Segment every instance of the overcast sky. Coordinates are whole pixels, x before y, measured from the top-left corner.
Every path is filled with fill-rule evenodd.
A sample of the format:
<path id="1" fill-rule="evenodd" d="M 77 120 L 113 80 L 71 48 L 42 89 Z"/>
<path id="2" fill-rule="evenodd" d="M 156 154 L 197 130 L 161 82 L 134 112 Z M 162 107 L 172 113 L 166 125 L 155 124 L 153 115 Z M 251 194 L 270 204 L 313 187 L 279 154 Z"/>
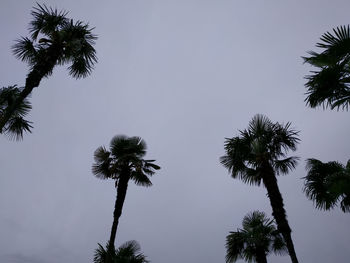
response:
<path id="1" fill-rule="evenodd" d="M 0 136 L 0 262 L 20 263 L 82 263 L 91 262 L 97 243 L 105 244 L 109 237 L 116 193 L 113 181 L 101 181 L 91 174 L 94 150 L 101 145 L 108 145 L 114 135 L 142 136 L 148 144 L 147 158 L 155 159 L 162 168 L 153 178 L 153 188 L 141 188 L 130 183 L 117 235 L 116 245 L 134 239 L 140 242 L 142 250 L 153 263 L 204 263 L 225 262 L 225 235 L 241 226 L 242 218 L 249 212 L 257 209 L 272 215 L 265 188 L 246 185 L 232 178 L 219 162 L 219 157 L 224 154 L 224 138 L 236 136 L 239 129 L 244 129 L 256 113 L 266 114 L 272 121 L 289 122 L 300 132 L 301 142 L 296 154 L 302 158 L 297 169 L 278 181 L 283 196 L 299 262 L 338 263 L 349 263 L 350 216 L 337 209 L 328 212 L 316 210 L 302 192 L 306 158 L 317 158 L 323 161 L 337 160 L 344 163 L 350 158 L 349 135 L 350 125 L 348 112 L 306 108 L 304 101 L 304 77 L 311 68 L 303 64 L 301 57 L 314 47 L 320 36 L 334 27 L 349 24 L 349 0 L 312 0 L 307 1 L 181 0 L 72 1 L 45 1 L 48 6 L 69 11 L 69 17 L 89 22 L 98 36 L 96 47 L 99 61 L 90 77 L 82 80 L 71 79 L 65 67 L 57 67 L 51 77 L 44 79 L 32 95 L 33 110 L 28 118 L 34 122 L 34 130 L 20 142 L 9 141 L 5 136 Z M 29 67 L 12 56 L 10 47 L 19 36 L 27 36 L 30 12 L 36 1 L 24 0 L 0 0 L 0 86 L 23 85 Z M 274 263 L 291 262 L 288 256 L 280 257 L 270 256 L 268 261 Z"/>

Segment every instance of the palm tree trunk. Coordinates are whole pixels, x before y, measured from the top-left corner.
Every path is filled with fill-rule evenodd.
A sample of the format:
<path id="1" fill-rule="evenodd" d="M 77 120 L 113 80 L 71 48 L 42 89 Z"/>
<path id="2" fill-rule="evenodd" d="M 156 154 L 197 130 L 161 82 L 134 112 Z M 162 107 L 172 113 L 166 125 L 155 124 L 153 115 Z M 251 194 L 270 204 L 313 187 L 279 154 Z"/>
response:
<path id="1" fill-rule="evenodd" d="M 270 203 L 272 207 L 273 215 L 276 221 L 277 227 L 283 237 L 284 237 L 289 254 L 293 263 L 298 263 L 298 260 L 295 251 L 293 242 L 291 236 L 291 230 L 286 216 L 286 212 L 284 208 L 283 199 L 278 186 L 276 177 L 271 166 L 267 164 L 264 168 L 263 182 L 267 190 Z"/>
<path id="2" fill-rule="evenodd" d="M 265 251 L 262 249 L 257 249 L 256 254 L 256 262 L 259 263 L 267 263 L 267 260 Z"/>
<path id="3" fill-rule="evenodd" d="M 129 175 L 122 175 L 119 180 L 117 188 L 117 195 L 115 203 L 114 211 L 113 216 L 114 216 L 109 242 L 109 250 L 112 251 L 114 250 L 115 246 L 114 246 L 119 219 L 122 213 L 122 210 L 126 195 L 128 184 L 129 179 Z"/>
<path id="4" fill-rule="evenodd" d="M 28 75 L 26 79 L 25 87 L 14 102 L 6 108 L 5 112 L 0 119 L 0 133 L 2 133 L 4 127 L 11 117 L 17 108 L 32 91 L 36 87 L 38 87 L 42 78 L 52 71 L 57 62 L 59 56 L 56 51 L 57 47 L 52 46 L 48 51 L 45 57 L 44 57 L 34 66 L 32 70 Z"/>

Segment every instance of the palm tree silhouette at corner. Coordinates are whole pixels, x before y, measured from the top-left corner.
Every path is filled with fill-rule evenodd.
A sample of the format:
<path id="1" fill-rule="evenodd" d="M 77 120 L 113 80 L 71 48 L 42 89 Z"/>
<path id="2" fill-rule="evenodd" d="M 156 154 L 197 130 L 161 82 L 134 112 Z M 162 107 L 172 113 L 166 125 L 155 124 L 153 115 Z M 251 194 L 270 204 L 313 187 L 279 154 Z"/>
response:
<path id="1" fill-rule="evenodd" d="M 13 52 L 16 57 L 21 60 L 28 63 L 30 71 L 26 78 L 25 85 L 12 104 L 7 107 L 0 115 L 0 133 L 4 133 L 4 127 L 12 117 L 18 106 L 22 104 L 35 87 L 38 87 L 42 78 L 47 77 L 51 75 L 55 66 L 70 63 L 69 69 L 69 74 L 78 79 L 87 76 L 91 73 L 93 66 L 97 61 L 96 52 L 93 46 L 97 37 L 92 33 L 92 29 L 86 24 L 81 21 L 74 22 L 66 17 L 68 13 L 64 11 L 60 11 L 38 4 L 31 13 L 34 19 L 30 22 L 29 30 L 31 34 L 30 37 L 23 37 L 17 41 L 13 48 Z"/>
<path id="2" fill-rule="evenodd" d="M 119 219 L 121 215 L 124 202 L 126 195 L 129 180 L 133 180 L 138 185 L 148 187 L 152 185 L 149 176 L 152 176 L 160 167 L 153 162 L 156 160 L 147 160 L 143 159 L 147 149 L 145 141 L 138 137 L 129 137 L 122 135 L 114 136 L 110 143 L 109 151 L 104 147 L 102 146 L 97 149 L 94 154 L 94 158 L 95 162 L 92 167 L 92 171 L 95 176 L 101 179 L 114 179 L 117 192 L 113 216 L 113 222 L 109 242 L 109 249 L 113 251 Z"/>
<path id="3" fill-rule="evenodd" d="M 339 202 L 343 212 L 350 212 L 350 160 L 348 161 L 346 166 L 338 162 L 334 161 L 324 163 L 316 159 L 308 159 L 307 162 L 306 168 L 308 172 L 305 178 L 304 191 L 309 199 L 314 201 L 316 208 L 320 209 L 329 210 L 336 207 Z"/>
<path id="4" fill-rule="evenodd" d="M 243 218 L 242 224 L 243 228 L 231 233 L 226 238 L 226 248 L 227 252 L 226 257 L 226 263 L 233 263 L 240 259 L 244 259 L 248 262 L 267 263 L 267 259 L 266 258 L 269 253 L 274 252 L 275 254 L 282 255 L 287 253 L 287 250 L 285 242 L 281 234 L 277 230 L 272 219 L 267 218 L 263 212 L 255 211 L 248 214 Z"/>
<path id="5" fill-rule="evenodd" d="M 272 123 L 267 117 L 258 114 L 250 121 L 248 129 L 240 131 L 240 136 L 226 139 L 225 146 L 226 155 L 220 158 L 221 163 L 226 167 L 231 174 L 233 178 L 239 178 L 245 183 L 258 185 L 263 184 L 267 190 L 274 217 L 275 218 L 278 230 L 284 237 L 289 254 L 293 263 L 298 262 L 291 236 L 291 229 L 287 220 L 286 212 L 284 208 L 283 199 L 278 186 L 276 175 L 287 174 L 289 170 L 294 169 L 297 163 L 298 157 L 286 157 L 288 150 L 295 151 L 298 141 L 299 143 L 298 132 L 290 128 L 290 122 L 285 125 L 277 123 Z"/>
<path id="6" fill-rule="evenodd" d="M 317 71 L 313 70 L 309 76 L 306 76 L 307 82 L 305 85 L 307 89 L 305 102 L 312 108 L 323 105 L 324 106 L 333 109 L 337 108 L 348 109 L 350 102 L 350 25 L 338 27 L 331 32 L 327 32 L 321 36 L 321 42 L 317 43 L 316 47 L 322 49 L 322 52 L 309 51 L 309 57 L 303 57 L 304 61 L 317 69 Z"/>

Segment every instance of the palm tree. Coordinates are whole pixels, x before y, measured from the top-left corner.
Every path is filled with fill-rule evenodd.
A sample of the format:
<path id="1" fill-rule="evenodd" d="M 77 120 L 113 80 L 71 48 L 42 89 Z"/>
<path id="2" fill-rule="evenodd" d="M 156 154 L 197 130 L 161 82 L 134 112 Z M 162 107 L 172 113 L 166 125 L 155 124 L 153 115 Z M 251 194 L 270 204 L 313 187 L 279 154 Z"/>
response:
<path id="1" fill-rule="evenodd" d="M 306 168 L 308 172 L 306 177 L 304 177 L 305 180 L 304 191 L 309 199 L 314 201 L 316 208 L 320 209 L 329 210 L 337 206 L 338 202 L 340 202 L 340 206 L 343 212 L 350 212 L 350 160 L 348 161 L 346 166 L 340 163 L 335 161 L 324 163 L 316 159 L 308 159 L 307 162 Z"/>
<path id="2" fill-rule="evenodd" d="M 220 158 L 221 162 L 228 170 L 231 174 L 233 178 L 239 178 L 245 183 L 259 185 L 263 183 L 267 190 L 274 217 L 276 221 L 278 229 L 285 239 L 289 254 L 293 263 L 298 262 L 291 236 L 291 229 L 287 220 L 282 197 L 278 187 L 276 175 L 287 174 L 289 170 L 294 169 L 297 163 L 298 157 L 286 157 L 288 150 L 295 151 L 298 141 L 299 143 L 298 132 L 290 128 L 290 123 L 283 125 L 278 123 L 272 123 L 267 117 L 258 114 L 250 121 L 248 129 L 240 131 L 240 136 L 226 139 L 225 146 L 226 155 Z"/>
<path id="3" fill-rule="evenodd" d="M 16 57 L 21 60 L 28 63 L 30 71 L 26 78 L 25 85 L 12 104 L 8 106 L 0 117 L 0 133 L 4 132 L 4 128 L 7 123 L 12 117 L 18 106 L 24 101 L 34 88 L 39 86 L 41 79 L 51 75 L 55 66 L 70 63 L 69 70 L 69 74 L 76 78 L 85 77 L 91 73 L 93 66 L 97 61 L 96 52 L 93 46 L 97 38 L 92 32 L 88 25 L 80 21 L 73 22 L 73 20 L 66 17 L 68 13 L 64 11 L 58 11 L 39 4 L 31 12 L 33 19 L 30 23 L 29 31 L 31 33 L 30 37 L 23 37 L 17 41 L 13 48 L 13 52 Z"/>
<path id="4" fill-rule="evenodd" d="M 24 119 L 25 116 L 27 115 L 31 108 L 30 102 L 26 98 L 14 108 L 14 112 L 6 123 L 2 131 L 12 139 L 18 140 L 22 138 L 24 131 L 31 132 L 31 122 Z M 16 99 L 17 99 L 22 90 L 15 85 L 13 86 L 4 87 L 0 89 L 0 118 L 4 113 L 7 107 L 11 107 Z"/>
<path id="5" fill-rule="evenodd" d="M 94 175 L 101 179 L 114 179 L 117 190 L 117 195 L 114 210 L 114 217 L 109 242 L 111 251 L 112 249 L 113 251 L 119 219 L 121 215 L 124 202 L 126 195 L 129 179 L 133 180 L 138 185 L 149 187 L 152 184 L 148 176 L 152 176 L 160 167 L 153 162 L 156 160 L 144 160 L 143 157 L 145 156 L 147 147 L 145 141 L 138 137 L 127 137 L 123 135 L 119 135 L 112 138 L 110 145 L 109 152 L 105 147 L 101 146 L 95 151 L 94 156 L 95 162 L 92 167 L 92 171 Z"/>
<path id="6" fill-rule="evenodd" d="M 149 262 L 144 254 L 140 252 L 141 250 L 140 245 L 134 240 L 126 242 L 127 243 L 122 244 L 116 251 L 113 246 L 112 252 L 109 248 L 108 249 L 109 245 L 107 243 L 107 249 L 105 249 L 98 243 L 98 249 L 96 249 L 93 261 L 95 263 L 104 263 L 108 262 L 117 263 L 147 263 Z"/>
<path id="7" fill-rule="evenodd" d="M 281 234 L 277 230 L 272 220 L 266 217 L 265 213 L 257 211 L 247 214 L 243 219 L 242 225 L 244 229 L 239 229 L 235 232 L 231 232 L 226 238 L 226 248 L 227 252 L 226 257 L 226 263 L 233 263 L 240 259 L 243 259 L 248 262 L 267 263 L 266 256 L 271 252 L 281 255 L 285 254 L 287 251 L 286 245 Z"/>
<path id="8" fill-rule="evenodd" d="M 350 27 L 349 26 L 340 26 L 333 30 L 333 34 L 329 32 L 322 35 L 321 42 L 316 44 L 316 47 L 321 48 L 323 51 L 319 53 L 312 51 L 308 52 L 310 56 L 303 58 L 305 62 L 319 69 L 317 71 L 311 71 L 312 74 L 306 77 L 307 81 L 305 85 L 307 89 L 307 96 L 305 100 L 308 105 L 313 108 L 323 105 L 324 107 L 347 109 L 350 103 Z"/>

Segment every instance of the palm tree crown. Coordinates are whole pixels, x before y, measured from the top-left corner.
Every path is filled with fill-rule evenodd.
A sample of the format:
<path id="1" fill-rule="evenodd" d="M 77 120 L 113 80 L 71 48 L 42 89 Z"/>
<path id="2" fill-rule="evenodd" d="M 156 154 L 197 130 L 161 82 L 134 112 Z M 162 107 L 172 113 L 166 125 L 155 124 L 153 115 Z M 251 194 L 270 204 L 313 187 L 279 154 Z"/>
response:
<path id="1" fill-rule="evenodd" d="M 114 249 L 114 244 L 118 225 L 126 195 L 129 179 L 133 180 L 135 184 L 147 187 L 153 185 L 148 177 L 153 175 L 160 167 L 153 162 L 156 160 L 147 160 L 143 159 L 146 153 L 147 147 L 145 141 L 138 137 L 129 137 L 122 135 L 120 135 L 113 138 L 110 143 L 109 151 L 103 146 L 99 147 L 95 152 L 94 156 L 95 162 L 92 167 L 92 171 L 95 176 L 101 179 L 106 179 L 110 178 L 115 180 L 115 186 L 117 189 L 117 194 L 113 217 L 114 218 L 109 242 L 111 251 Z"/>
<path id="2" fill-rule="evenodd" d="M 261 263 L 266 262 L 266 256 L 271 252 L 280 255 L 287 253 L 286 245 L 281 234 L 277 230 L 272 219 L 267 218 L 263 212 L 255 211 L 248 214 L 243 218 L 242 224 L 243 228 L 231 233 L 226 238 L 226 248 L 227 252 L 226 257 L 226 263 L 233 263 L 240 259 L 243 259 L 248 262 L 256 262 Z"/>
<path id="3" fill-rule="evenodd" d="M 307 81 L 305 85 L 307 89 L 307 96 L 305 100 L 308 105 L 313 108 L 323 105 L 332 109 L 337 108 L 348 109 L 350 102 L 350 27 L 349 26 L 341 26 L 333 29 L 333 33 L 328 32 L 322 35 L 321 42 L 316 44 L 316 47 L 321 48 L 323 51 L 319 53 L 312 51 L 308 52 L 310 56 L 304 58 L 305 63 L 307 63 L 319 69 L 318 71 L 311 71 L 312 74 L 306 77 Z"/>
<path id="4" fill-rule="evenodd" d="M 29 30 L 31 34 L 30 37 L 21 37 L 13 47 L 13 51 L 16 57 L 29 64 L 32 70 L 37 69 L 42 70 L 43 77 L 50 75 L 55 65 L 62 65 L 68 63 L 72 63 L 69 67 L 69 73 L 76 78 L 85 77 L 90 74 L 94 64 L 97 61 L 96 52 L 93 46 L 97 37 L 93 35 L 89 26 L 81 21 L 74 22 L 66 17 L 68 12 L 64 11 L 60 11 L 38 4 L 31 13 L 34 19 L 30 22 Z"/>
<path id="5" fill-rule="evenodd" d="M 298 141 L 299 143 L 298 132 L 290 128 L 290 123 L 283 125 L 277 123 L 273 123 L 265 116 L 258 114 L 252 119 L 247 130 L 240 131 L 240 136 L 226 139 L 225 146 L 226 154 L 220 158 L 221 162 L 229 171 L 233 178 L 240 178 L 244 183 L 260 185 L 264 177 L 264 172 L 261 170 L 267 165 L 273 169 L 277 175 L 282 174 L 287 174 L 289 170 L 295 168 L 297 163 L 298 157 L 286 157 L 287 151 L 290 150 L 295 151 Z"/>
<path id="6" fill-rule="evenodd" d="M 118 135 L 113 138 L 110 143 L 110 148 L 108 152 L 105 147 L 101 146 L 95 152 L 94 156 L 95 162 L 92 168 L 93 174 L 100 179 L 112 179 L 116 180 L 116 187 L 118 181 L 122 176 L 126 175 L 135 182 L 135 184 L 143 186 L 150 186 L 153 184 L 148 177 L 153 175 L 160 167 L 152 162 L 156 160 L 144 160 L 143 157 L 145 156 L 147 148 L 145 141 L 139 137 L 129 137 L 122 135 Z"/>
<path id="7" fill-rule="evenodd" d="M 286 174 L 297 165 L 298 156 L 287 157 L 287 150 L 295 151 L 298 141 L 299 143 L 298 132 L 290 128 L 290 122 L 284 125 L 277 123 L 272 123 L 267 117 L 258 114 L 254 116 L 249 125 L 248 129 L 240 131 L 240 136 L 226 139 L 225 146 L 226 155 L 220 158 L 221 162 L 228 170 L 233 178 L 240 178 L 244 183 L 260 185 L 262 181 L 267 190 L 274 217 L 276 221 L 278 229 L 282 234 L 286 242 L 289 253 L 293 263 L 298 262 L 294 248 L 294 245 L 291 236 L 291 230 L 288 223 L 282 197 L 278 187 L 276 175 Z"/>
<path id="8" fill-rule="evenodd" d="M 346 166 L 340 163 L 335 161 L 324 163 L 316 159 L 308 159 L 307 162 L 306 168 L 308 172 L 306 177 L 304 177 L 305 180 L 304 191 L 309 199 L 314 201 L 316 208 L 320 209 L 329 210 L 337 206 L 338 201 L 343 212 L 350 212 L 350 159 Z"/>
<path id="9" fill-rule="evenodd" d="M 104 249 L 99 243 L 98 246 L 100 246 L 96 249 L 93 261 L 95 263 L 104 263 L 108 262 L 117 263 L 146 263 L 150 262 L 146 258 L 146 257 L 141 251 L 140 246 L 137 241 L 134 240 L 123 243 L 116 251 L 114 248 L 110 251 L 107 243 L 107 249 Z"/>

